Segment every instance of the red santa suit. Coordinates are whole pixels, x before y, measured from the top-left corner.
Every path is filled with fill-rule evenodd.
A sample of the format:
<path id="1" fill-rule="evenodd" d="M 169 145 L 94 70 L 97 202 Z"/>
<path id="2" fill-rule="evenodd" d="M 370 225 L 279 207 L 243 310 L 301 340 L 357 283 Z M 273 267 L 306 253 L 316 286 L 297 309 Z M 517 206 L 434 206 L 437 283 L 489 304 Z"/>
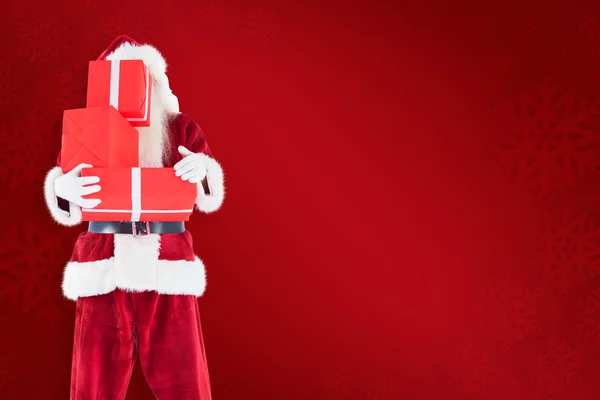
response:
<path id="1" fill-rule="evenodd" d="M 64 272 L 62 287 L 65 297 L 77 301 L 71 385 L 71 399 L 124 399 L 135 360 L 139 354 L 141 367 L 149 385 L 158 399 L 190 399 L 209 400 L 211 395 L 197 302 L 197 297 L 203 294 L 206 284 L 204 264 L 194 253 L 191 233 L 186 230 L 182 233 L 155 234 L 140 238 L 130 234 L 109 234 L 85 232 L 80 235 Z M 150 45 L 141 45 L 126 37 L 120 37 L 98 58 L 114 60 L 142 59 L 154 77 L 150 126 L 137 128 L 140 134 L 140 167 L 172 167 L 184 157 L 177 150 L 180 145 L 199 155 L 206 169 L 206 184 L 198 183 L 197 210 L 208 214 L 219 209 L 224 199 L 224 181 L 222 167 L 213 157 L 200 128 L 189 116 L 178 112 L 178 104 L 169 87 L 165 60 L 159 51 Z M 55 196 L 54 182 L 61 174 L 59 153 L 57 166 L 48 172 L 45 183 L 45 197 L 50 214 L 60 225 L 73 226 L 81 223 L 81 208 Z"/>

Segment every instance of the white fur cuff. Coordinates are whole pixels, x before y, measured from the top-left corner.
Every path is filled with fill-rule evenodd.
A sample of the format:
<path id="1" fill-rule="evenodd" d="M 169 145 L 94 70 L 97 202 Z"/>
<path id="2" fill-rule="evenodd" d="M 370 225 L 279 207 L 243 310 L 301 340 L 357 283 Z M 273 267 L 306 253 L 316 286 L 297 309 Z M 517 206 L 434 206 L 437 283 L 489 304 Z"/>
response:
<path id="1" fill-rule="evenodd" d="M 220 208 L 223 202 L 225 194 L 224 179 L 224 174 L 222 168 L 218 162 L 212 158 L 204 154 L 199 154 L 207 170 L 207 181 L 209 189 L 209 194 L 206 194 L 204 189 L 202 183 L 198 183 L 198 196 L 196 202 L 197 209 L 202 212 L 209 213 L 216 211 Z"/>
<path id="2" fill-rule="evenodd" d="M 45 179 L 44 190 L 45 200 L 48 208 L 53 219 L 58 223 L 65 226 L 74 226 L 79 224 L 82 220 L 81 208 L 73 203 L 69 202 L 69 206 L 70 212 L 66 212 L 59 207 L 57 197 L 54 191 L 54 181 L 59 177 L 63 175 L 62 171 L 60 167 L 53 167 L 48 173 Z"/>

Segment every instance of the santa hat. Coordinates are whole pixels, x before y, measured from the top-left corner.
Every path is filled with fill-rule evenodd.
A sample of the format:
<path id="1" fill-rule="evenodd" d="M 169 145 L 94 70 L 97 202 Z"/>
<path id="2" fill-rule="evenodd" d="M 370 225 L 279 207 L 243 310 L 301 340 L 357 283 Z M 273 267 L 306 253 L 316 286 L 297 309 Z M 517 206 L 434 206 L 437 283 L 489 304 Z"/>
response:
<path id="1" fill-rule="evenodd" d="M 98 60 L 142 60 L 149 70 L 155 80 L 159 79 L 166 73 L 167 65 L 165 60 L 161 53 L 154 47 L 148 44 L 141 44 L 126 35 L 119 35 L 98 58 Z"/>

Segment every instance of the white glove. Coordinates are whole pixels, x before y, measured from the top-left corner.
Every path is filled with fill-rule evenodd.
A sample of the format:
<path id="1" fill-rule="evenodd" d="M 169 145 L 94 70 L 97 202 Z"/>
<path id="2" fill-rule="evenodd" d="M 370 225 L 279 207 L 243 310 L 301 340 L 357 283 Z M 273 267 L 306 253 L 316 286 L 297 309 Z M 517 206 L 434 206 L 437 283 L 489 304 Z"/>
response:
<path id="1" fill-rule="evenodd" d="M 203 161 L 199 155 L 192 152 L 183 146 L 179 146 L 178 149 L 179 153 L 185 157 L 182 160 L 175 164 L 174 168 L 176 176 L 180 176 L 182 180 L 192 183 L 199 183 L 206 177 L 207 171 Z"/>
<path id="2" fill-rule="evenodd" d="M 67 173 L 57 178 L 54 182 L 54 189 L 56 196 L 62 198 L 83 208 L 91 209 L 99 205 L 101 201 L 100 199 L 84 199 L 83 196 L 99 192 L 101 188 L 99 185 L 87 186 L 86 185 L 98 183 L 100 178 L 95 176 L 85 177 L 80 176 L 82 168 L 88 168 L 92 167 L 91 165 L 82 163 Z"/>

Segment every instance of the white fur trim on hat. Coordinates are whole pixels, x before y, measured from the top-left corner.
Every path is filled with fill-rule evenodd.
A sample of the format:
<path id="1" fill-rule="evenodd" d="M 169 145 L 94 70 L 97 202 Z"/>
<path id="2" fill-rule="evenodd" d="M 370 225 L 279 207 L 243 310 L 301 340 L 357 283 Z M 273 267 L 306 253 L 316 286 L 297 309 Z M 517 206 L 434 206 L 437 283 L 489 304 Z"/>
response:
<path id="1" fill-rule="evenodd" d="M 154 78 L 159 79 L 166 74 L 167 64 L 165 59 L 159 50 L 150 44 L 137 45 L 127 42 L 126 42 L 117 47 L 113 52 L 106 56 L 106 60 L 142 60 L 147 67 Z"/>

